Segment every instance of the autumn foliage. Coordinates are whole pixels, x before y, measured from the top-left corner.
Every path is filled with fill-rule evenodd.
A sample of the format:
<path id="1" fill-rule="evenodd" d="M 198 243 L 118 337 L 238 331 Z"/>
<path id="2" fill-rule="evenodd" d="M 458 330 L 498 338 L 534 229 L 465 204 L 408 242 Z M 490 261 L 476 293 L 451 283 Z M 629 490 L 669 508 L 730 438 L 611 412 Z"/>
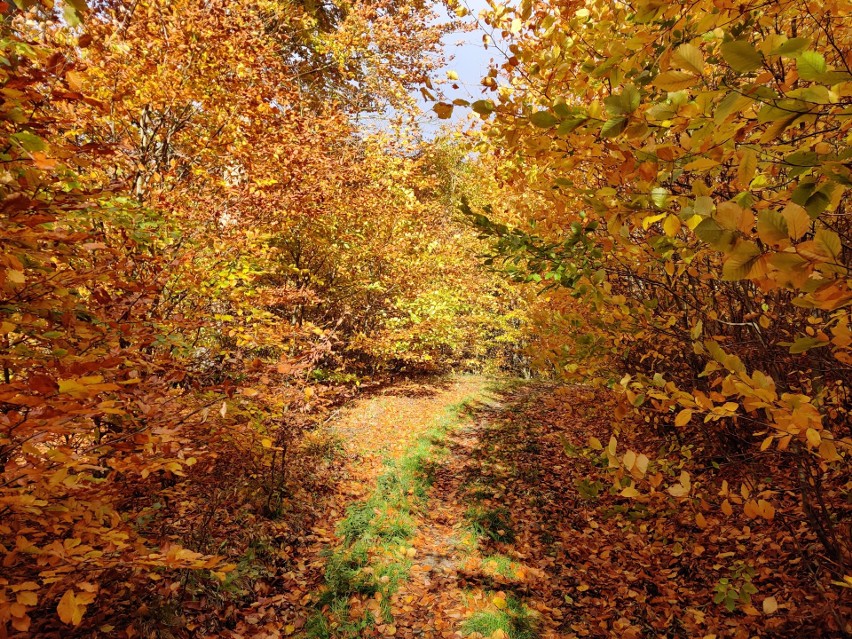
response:
<path id="1" fill-rule="evenodd" d="M 697 526 L 721 525 L 737 511 L 761 531 L 776 525 L 805 539 L 799 552 L 821 565 L 820 587 L 841 599 L 849 587 L 851 540 L 847 505 L 852 341 L 850 334 L 850 108 L 852 101 L 852 34 L 848 2 L 739 2 L 643 3 L 577 2 L 523 2 L 516 8 L 496 6 L 481 17 L 501 35 L 506 58 L 483 82 L 494 96 L 471 105 L 485 122 L 477 148 L 494 155 L 508 198 L 469 212 L 493 245 L 493 259 L 516 278 L 544 288 L 548 306 L 537 309 L 539 329 L 532 357 L 555 375 L 610 385 L 622 396 L 613 439 L 601 443 L 621 495 L 651 504 L 664 498 L 694 511 Z M 660 471 L 678 457 L 619 447 L 618 436 L 633 428 L 674 441 L 683 458 L 678 470 Z"/>
<path id="2" fill-rule="evenodd" d="M 459 26 L 421 0 L 242 2 L 235 0 L 18 0 L 0 3 L 0 368 L 0 636 L 274 636 L 300 633 L 310 617 L 318 637 L 368 632 L 373 614 L 418 613 L 391 599 L 402 574 L 393 562 L 381 564 L 397 582 L 366 571 L 380 553 L 412 559 L 409 540 L 446 552 L 429 532 L 454 530 L 451 522 L 422 515 L 446 423 L 371 424 L 368 454 L 328 425 L 351 397 L 398 376 L 467 371 L 535 375 L 583 387 L 539 386 L 517 409 L 542 428 L 497 412 L 463 437 L 452 463 L 495 469 L 516 513 L 536 486 L 573 493 L 591 522 L 600 496 L 618 522 L 597 536 L 551 500 L 530 516 L 524 543 L 556 585 L 538 586 L 550 611 L 566 603 L 561 580 L 586 579 L 609 558 L 555 571 L 549 543 L 531 537 L 551 516 L 592 552 L 595 543 L 642 545 L 630 516 L 654 516 L 654 559 L 685 566 L 677 535 L 690 535 L 699 558 L 711 542 L 737 541 L 716 568 L 731 576 L 685 586 L 691 632 L 726 613 L 738 639 L 787 603 L 761 592 L 762 610 L 750 599 L 764 583 L 783 584 L 801 602 L 804 581 L 818 590 L 819 611 L 765 628 L 790 636 L 813 620 L 829 635 L 849 631 L 844 612 L 852 586 L 852 528 L 849 521 L 850 373 L 852 366 L 849 190 L 852 184 L 852 8 L 846 0 L 689 3 L 524 0 L 515 6 L 494 3 L 477 18 L 498 60 L 482 82 L 488 96 L 471 102 L 440 97 L 443 37 Z M 459 631 L 480 636 L 495 618 L 515 625 L 490 637 L 527 637 L 528 609 L 505 593 L 485 601 Z M 467 510 L 458 467 L 441 478 L 449 512 L 508 549 L 511 539 L 498 513 Z M 444 119 L 469 106 L 477 126 L 424 139 L 416 127 L 418 90 Z M 639 637 L 635 618 L 587 626 L 553 617 L 549 630 Z M 595 405 L 594 420 L 565 425 L 556 418 L 562 396 Z M 384 548 L 378 511 L 406 517 L 400 533 Z M 332 518 L 362 527 L 337 548 Z M 513 448 L 532 467 L 523 479 L 508 474 Z M 649 623 L 655 632 L 674 632 L 669 610 Z M 439 600 L 454 616 L 460 610 L 457 587 Z M 360 510 L 348 502 L 379 487 Z M 397 627 L 387 618 L 377 632 L 394 635 Z M 603 591 L 596 609 L 613 616 Z M 703 592 L 714 613 L 697 610 Z M 384 472 L 381 452 L 397 454 Z M 426 400 L 399 404 L 435 410 Z M 446 3 L 462 19 L 465 4 Z"/>
<path id="3" fill-rule="evenodd" d="M 413 102 L 407 90 L 425 81 L 439 60 L 437 44 L 444 30 L 421 3 L 294 4 L 156 1 L 5 5 L 2 29 L 2 249 L 0 265 L 3 386 L 0 390 L 0 634 L 57 632 L 64 627 L 110 634 L 149 623 L 170 606 L 218 583 L 240 595 L 234 564 L 211 545 L 209 528 L 242 503 L 251 517 L 278 516 L 283 498 L 311 486 L 318 466 L 298 471 L 299 438 L 323 418 L 323 411 L 368 373 L 410 367 L 483 366 L 493 337 L 515 328 L 491 313 L 505 303 L 497 278 L 482 278 L 464 246 L 476 240 L 457 223 L 442 191 L 440 158 L 425 155 L 415 139 L 358 132 L 354 116 L 394 107 L 402 120 Z M 234 534 L 234 546 L 249 541 Z"/>

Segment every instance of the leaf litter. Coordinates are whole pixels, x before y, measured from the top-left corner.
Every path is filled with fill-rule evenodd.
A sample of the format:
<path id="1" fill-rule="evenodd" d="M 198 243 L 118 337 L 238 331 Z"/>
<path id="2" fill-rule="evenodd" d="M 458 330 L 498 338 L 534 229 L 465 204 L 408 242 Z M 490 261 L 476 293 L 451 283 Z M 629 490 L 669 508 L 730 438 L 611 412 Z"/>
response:
<path id="1" fill-rule="evenodd" d="M 831 629 L 832 614 L 844 603 L 814 591 L 811 569 L 801 563 L 796 545 L 809 540 L 793 538 L 778 521 L 759 523 L 735 515 L 724 521 L 709 517 L 699 522 L 692 513 L 676 512 L 667 500 L 630 500 L 611 487 L 612 480 L 592 441 L 607 441 L 613 428 L 614 399 L 604 392 L 581 386 L 515 382 L 486 393 L 486 379 L 467 377 L 436 385 L 403 385 L 358 401 L 332 426 L 345 440 L 347 465 L 328 517 L 312 529 L 291 580 L 300 586 L 259 601 L 252 607 L 268 621 L 262 628 L 245 620 L 231 636 L 296 636 L 509 639 L 592 637 L 730 637 L 737 639 L 764 637 L 841 636 Z M 347 506 L 368 500 L 383 472 L 411 452 L 413 443 L 432 430 L 427 462 L 420 470 L 428 475 L 429 490 L 412 510 L 410 526 L 390 561 L 401 567 L 392 588 L 349 593 L 346 614 L 361 620 L 359 624 L 329 623 L 318 632 L 306 626 L 320 603 L 329 551 L 345 543 L 339 523 L 345 519 Z M 435 437 L 433 427 L 450 406 L 460 406 L 465 417 Z M 625 431 L 621 440 L 641 450 L 662 444 Z M 389 560 L 372 548 L 363 567 L 368 573 Z"/>

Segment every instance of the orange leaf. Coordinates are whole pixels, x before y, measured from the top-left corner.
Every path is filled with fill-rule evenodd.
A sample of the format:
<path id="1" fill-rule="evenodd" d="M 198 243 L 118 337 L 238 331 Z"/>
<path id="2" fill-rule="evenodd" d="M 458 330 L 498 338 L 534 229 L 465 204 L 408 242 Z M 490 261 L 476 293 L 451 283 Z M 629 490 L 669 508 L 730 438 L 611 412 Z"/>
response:
<path id="1" fill-rule="evenodd" d="M 85 606 L 80 605 L 75 596 L 73 589 L 69 589 L 62 596 L 57 606 L 57 612 L 62 622 L 66 624 L 76 626 L 80 624 L 85 610 Z"/>

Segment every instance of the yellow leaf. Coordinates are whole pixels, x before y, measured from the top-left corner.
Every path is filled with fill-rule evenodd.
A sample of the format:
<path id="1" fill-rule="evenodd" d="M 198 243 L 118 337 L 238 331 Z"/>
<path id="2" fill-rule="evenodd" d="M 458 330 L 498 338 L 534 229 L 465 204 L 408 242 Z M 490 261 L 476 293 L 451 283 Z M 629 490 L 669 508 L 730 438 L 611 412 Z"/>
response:
<path id="1" fill-rule="evenodd" d="M 603 446 L 599 439 L 593 436 L 589 436 L 589 447 L 594 450 L 603 450 Z"/>
<path id="2" fill-rule="evenodd" d="M 262 446 L 265 448 L 271 448 L 272 446 L 272 442 L 270 438 L 263 438 L 261 441 Z"/>
<path id="3" fill-rule="evenodd" d="M 640 495 L 639 491 L 633 486 L 625 487 L 619 494 L 624 497 L 632 498 L 636 497 Z"/>
<path id="4" fill-rule="evenodd" d="M 663 224 L 663 228 L 665 233 L 668 237 L 674 237 L 678 232 L 681 228 L 681 221 L 678 216 L 671 214 L 666 217 L 666 218 Z"/>
<path id="5" fill-rule="evenodd" d="M 762 606 L 764 614 L 770 615 L 777 611 L 778 605 L 776 598 L 773 596 L 769 596 L 771 597 L 766 597 L 763 601 Z"/>
<path id="6" fill-rule="evenodd" d="M 690 162 L 683 167 L 685 171 L 702 170 L 706 170 L 718 166 L 719 162 L 713 159 L 704 157 L 705 158 L 699 158 Z"/>
<path id="7" fill-rule="evenodd" d="M 833 442 L 823 439 L 820 444 L 819 449 L 819 453 L 822 458 L 830 462 L 839 461 L 842 459 L 839 455 Z"/>
<path id="8" fill-rule="evenodd" d="M 732 507 L 730 503 L 726 498 L 721 505 L 721 509 L 723 513 L 727 516 L 731 516 L 733 512 L 733 511 Z"/>
<path id="9" fill-rule="evenodd" d="M 681 497 L 689 494 L 691 487 L 691 482 L 689 474 L 685 471 L 682 471 L 679 479 L 679 483 L 669 487 L 668 492 L 675 497 Z"/>
<path id="10" fill-rule="evenodd" d="M 703 73 L 704 63 L 703 56 L 701 52 L 698 48 L 691 44 L 686 43 L 681 45 L 674 54 L 673 61 L 679 66 L 700 75 Z"/>
<path id="11" fill-rule="evenodd" d="M 644 476 L 647 470 L 649 463 L 649 458 L 644 454 L 639 454 L 636 459 L 634 470 L 638 471 L 642 477 Z"/>
<path id="12" fill-rule="evenodd" d="M 732 201 L 723 202 L 718 205 L 714 218 L 723 228 L 731 230 L 737 230 L 744 216 L 744 209 Z"/>
<path id="13" fill-rule="evenodd" d="M 632 450 L 628 450 L 625 454 L 622 460 L 623 465 L 629 470 L 633 469 L 636 459 L 636 455 Z"/>
<path id="14" fill-rule="evenodd" d="M 805 209 L 801 206 L 791 202 L 784 209 L 781 214 L 787 223 L 788 231 L 790 239 L 797 240 L 801 238 L 810 228 L 812 220 Z"/>
<path id="15" fill-rule="evenodd" d="M 58 382 L 58 389 L 60 393 L 65 393 L 77 397 L 84 397 L 93 394 L 86 386 L 76 379 L 68 379 L 62 380 L 61 378 Z"/>
<path id="16" fill-rule="evenodd" d="M 820 446 L 821 440 L 820 434 L 813 428 L 808 428 L 805 433 L 808 442 L 811 447 L 817 448 Z"/>
<path id="17" fill-rule="evenodd" d="M 740 163 L 737 172 L 737 180 L 742 188 L 744 189 L 748 187 L 754 176 L 757 165 L 757 157 L 754 151 L 750 149 L 743 149 Z"/>
<path id="18" fill-rule="evenodd" d="M 497 595 L 492 598 L 492 604 L 499 609 L 505 609 L 507 606 L 507 602 L 506 598 L 500 595 Z"/>
<path id="19" fill-rule="evenodd" d="M 680 484 L 676 484 L 668 488 L 669 494 L 675 497 L 681 497 L 686 495 L 690 492 L 688 488 Z"/>
<path id="20" fill-rule="evenodd" d="M 680 71 L 668 71 L 658 75 L 653 82 L 654 85 L 666 91 L 678 91 L 692 87 L 697 83 L 697 79 L 695 75 L 691 73 Z"/>
<path id="21" fill-rule="evenodd" d="M 683 409 L 677 415 L 674 422 L 675 426 L 680 427 L 685 426 L 692 419 L 693 411 L 689 409 Z"/>
<path id="22" fill-rule="evenodd" d="M 284 631 L 285 636 L 289 636 L 295 633 L 295 627 L 293 624 L 289 624 L 285 626 Z"/>
<path id="23" fill-rule="evenodd" d="M 450 70 L 448 72 L 447 70 L 447 75 L 448 79 L 453 80 L 458 80 L 459 78 L 458 74 L 456 71 Z"/>
<path id="24" fill-rule="evenodd" d="M 666 217 L 668 214 L 664 213 L 643 217 L 642 224 L 643 229 L 647 230 L 653 224 Z"/>
<path id="25" fill-rule="evenodd" d="M 702 513 L 697 513 L 695 517 L 695 521 L 697 526 L 702 530 L 706 528 L 708 524 L 705 518 Z"/>
<path id="26" fill-rule="evenodd" d="M 13 270 L 6 271 L 7 275 L 7 279 L 11 282 L 17 284 L 21 284 L 25 283 L 25 276 L 23 271 Z"/>

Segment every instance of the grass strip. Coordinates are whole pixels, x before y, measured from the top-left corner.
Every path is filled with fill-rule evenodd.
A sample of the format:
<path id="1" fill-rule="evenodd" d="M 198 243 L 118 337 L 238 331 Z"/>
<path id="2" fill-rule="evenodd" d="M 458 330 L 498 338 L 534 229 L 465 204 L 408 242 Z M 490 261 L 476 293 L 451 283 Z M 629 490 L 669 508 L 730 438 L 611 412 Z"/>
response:
<path id="1" fill-rule="evenodd" d="M 462 632 L 467 636 L 475 634 L 488 638 L 501 631 L 498 635 L 510 639 L 536 639 L 538 635 L 535 629 L 535 618 L 523 603 L 514 597 L 510 596 L 505 598 L 504 609 L 483 611 L 478 612 L 465 621 L 462 627 Z"/>
<path id="2" fill-rule="evenodd" d="M 341 545 L 328 553 L 324 586 L 320 594 L 317 611 L 307 622 L 306 631 L 308 639 L 352 638 L 361 636 L 364 630 L 380 622 L 388 624 L 393 622 L 390 606 L 391 596 L 408 576 L 411 565 L 409 542 L 416 533 L 416 513 L 423 508 L 428 498 L 428 489 L 433 484 L 437 458 L 446 453 L 442 443 L 448 433 L 463 422 L 468 406 L 478 398 L 477 394 L 447 408 L 431 428 L 415 440 L 403 456 L 396 460 L 385 460 L 386 470 L 378 477 L 376 488 L 369 498 L 350 506 L 337 531 L 344 541 Z M 365 605 L 362 610 L 353 610 L 350 601 L 357 595 L 363 600 L 378 599 L 378 609 Z"/>

